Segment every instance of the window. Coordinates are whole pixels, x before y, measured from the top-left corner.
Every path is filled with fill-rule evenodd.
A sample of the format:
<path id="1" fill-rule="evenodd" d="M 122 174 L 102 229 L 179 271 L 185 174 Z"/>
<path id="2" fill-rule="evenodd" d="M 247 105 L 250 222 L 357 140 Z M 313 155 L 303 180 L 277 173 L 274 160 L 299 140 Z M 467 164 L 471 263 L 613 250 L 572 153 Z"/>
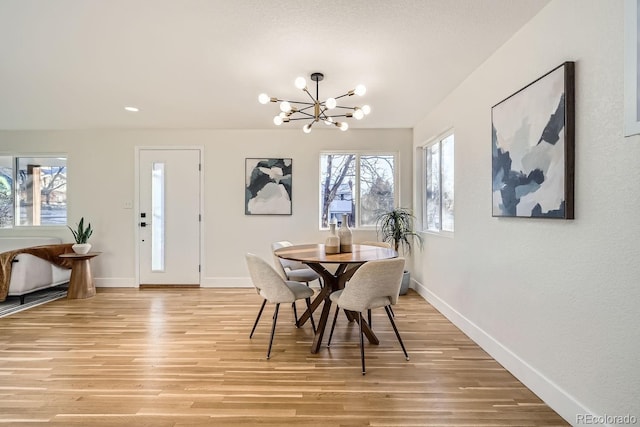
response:
<path id="1" fill-rule="evenodd" d="M 348 214 L 350 227 L 374 227 L 379 215 L 392 209 L 396 204 L 396 155 L 383 153 L 322 153 L 320 167 L 320 223 L 322 228 L 327 228 L 329 223 L 334 220 L 341 223 L 343 214 Z"/>
<path id="2" fill-rule="evenodd" d="M 425 187 L 423 214 L 423 223 L 426 230 L 438 232 L 454 232 L 454 133 L 448 133 L 444 137 L 438 138 L 424 147 L 424 155 Z"/>
<path id="3" fill-rule="evenodd" d="M 67 213 L 66 188 L 67 176 L 66 157 L 26 157 L 0 156 L 0 227 L 5 228 L 16 226 L 30 226 L 67 225 Z"/>

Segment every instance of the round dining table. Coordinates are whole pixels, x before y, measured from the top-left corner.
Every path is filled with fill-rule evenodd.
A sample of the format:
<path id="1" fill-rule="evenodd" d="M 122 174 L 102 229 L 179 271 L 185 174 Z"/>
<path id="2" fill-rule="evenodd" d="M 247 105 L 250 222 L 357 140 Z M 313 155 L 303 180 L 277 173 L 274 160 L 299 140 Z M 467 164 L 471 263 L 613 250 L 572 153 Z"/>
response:
<path id="1" fill-rule="evenodd" d="M 299 319 L 298 326 L 302 326 L 319 306 L 323 304 L 322 311 L 310 353 L 317 353 L 321 345 L 324 333 L 328 320 L 331 307 L 329 296 L 332 292 L 343 289 L 347 281 L 351 278 L 358 268 L 366 262 L 387 259 L 395 258 L 399 255 L 395 250 L 382 247 L 360 244 L 352 244 L 352 252 L 332 254 L 326 254 L 324 244 L 305 244 L 280 248 L 273 252 L 279 258 L 301 262 L 307 265 L 321 276 L 324 284 L 320 291 L 307 309 Z M 378 345 L 379 341 L 367 323 L 363 319 L 363 332 L 371 343 Z M 347 311 L 347 315 L 350 320 L 358 320 L 356 316 Z M 336 268 L 327 268 L 329 265 Z"/>

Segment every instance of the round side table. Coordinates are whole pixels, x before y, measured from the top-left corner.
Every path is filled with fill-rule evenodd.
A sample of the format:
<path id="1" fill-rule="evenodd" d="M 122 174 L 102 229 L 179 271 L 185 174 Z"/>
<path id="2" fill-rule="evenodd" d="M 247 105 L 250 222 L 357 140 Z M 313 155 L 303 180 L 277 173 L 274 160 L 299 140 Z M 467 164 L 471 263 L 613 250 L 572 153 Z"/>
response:
<path id="1" fill-rule="evenodd" d="M 86 254 L 67 253 L 59 255 L 60 258 L 72 259 L 72 268 L 67 295 L 67 299 L 84 299 L 93 297 L 96 292 L 91 272 L 89 260 L 94 257 L 100 254 L 100 252 L 90 252 Z"/>

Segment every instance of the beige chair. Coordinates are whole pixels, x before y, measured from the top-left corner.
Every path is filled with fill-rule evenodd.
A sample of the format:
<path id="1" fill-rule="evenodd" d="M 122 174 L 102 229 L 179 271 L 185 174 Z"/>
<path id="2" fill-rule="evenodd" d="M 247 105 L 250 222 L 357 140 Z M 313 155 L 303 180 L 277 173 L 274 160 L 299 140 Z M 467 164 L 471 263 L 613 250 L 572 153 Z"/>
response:
<path id="1" fill-rule="evenodd" d="M 372 241 L 365 241 L 361 243 L 360 244 L 372 246 L 376 246 L 385 248 L 390 249 L 392 249 L 392 245 L 386 242 Z"/>
<path id="2" fill-rule="evenodd" d="M 330 296 L 331 301 L 337 304 L 336 311 L 342 309 L 358 313 L 358 321 L 360 328 L 360 342 L 362 369 L 362 374 L 366 374 L 362 325 L 363 321 L 362 313 L 366 310 L 384 307 L 407 361 L 409 357 L 394 321 L 389 307 L 397 302 L 404 268 L 404 257 L 392 259 L 368 262 L 360 267 L 349 281 L 343 290 L 333 292 Z M 329 339 L 328 345 L 330 345 L 335 325 L 335 316 Z"/>
<path id="3" fill-rule="evenodd" d="M 381 247 L 389 249 L 392 249 L 392 245 L 386 242 L 374 241 L 365 241 L 360 244 Z M 372 319 L 371 310 L 368 310 L 368 322 L 370 327 L 372 327 Z M 391 307 L 388 308 L 391 310 L 391 313 L 394 317 L 394 315 L 393 311 Z"/>
<path id="4" fill-rule="evenodd" d="M 315 271 L 298 261 L 287 260 L 277 257 L 274 253 L 274 263 L 281 274 L 281 276 L 287 280 L 301 282 L 305 282 L 309 287 L 309 283 L 318 280 L 321 288 L 323 285 L 320 276 Z M 287 241 L 280 241 L 271 244 L 272 251 L 285 247 L 293 246 L 291 242 Z"/>
<path id="5" fill-rule="evenodd" d="M 272 266 L 264 260 L 256 255 L 249 253 L 246 256 L 246 260 L 252 281 L 259 295 L 265 298 L 263 302 L 250 334 L 250 338 L 252 338 L 264 308 L 267 302 L 274 303 L 275 308 L 269 345 L 266 358 L 269 360 L 276 327 L 278 312 L 281 303 L 291 303 L 295 306 L 296 300 L 305 299 L 308 308 L 310 304 L 310 299 L 314 292 L 310 287 L 298 282 L 284 280 Z M 312 327 L 315 334 L 315 324 L 312 316 L 311 319 Z M 299 327 L 297 313 L 295 316 L 296 327 Z"/>

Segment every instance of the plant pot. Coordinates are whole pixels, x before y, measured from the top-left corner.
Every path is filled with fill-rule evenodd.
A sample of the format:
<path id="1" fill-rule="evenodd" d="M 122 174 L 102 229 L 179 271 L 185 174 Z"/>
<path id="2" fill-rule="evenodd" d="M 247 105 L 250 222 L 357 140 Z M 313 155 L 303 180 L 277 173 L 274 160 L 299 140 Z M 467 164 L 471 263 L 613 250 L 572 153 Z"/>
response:
<path id="1" fill-rule="evenodd" d="M 408 291 L 410 283 L 410 272 L 408 271 L 404 271 L 400 289 L 400 291 L 399 295 L 405 295 Z"/>
<path id="2" fill-rule="evenodd" d="M 87 243 L 83 243 L 85 244 L 76 244 L 72 245 L 72 250 L 77 254 L 86 254 L 90 251 L 91 247 L 91 244 Z"/>

